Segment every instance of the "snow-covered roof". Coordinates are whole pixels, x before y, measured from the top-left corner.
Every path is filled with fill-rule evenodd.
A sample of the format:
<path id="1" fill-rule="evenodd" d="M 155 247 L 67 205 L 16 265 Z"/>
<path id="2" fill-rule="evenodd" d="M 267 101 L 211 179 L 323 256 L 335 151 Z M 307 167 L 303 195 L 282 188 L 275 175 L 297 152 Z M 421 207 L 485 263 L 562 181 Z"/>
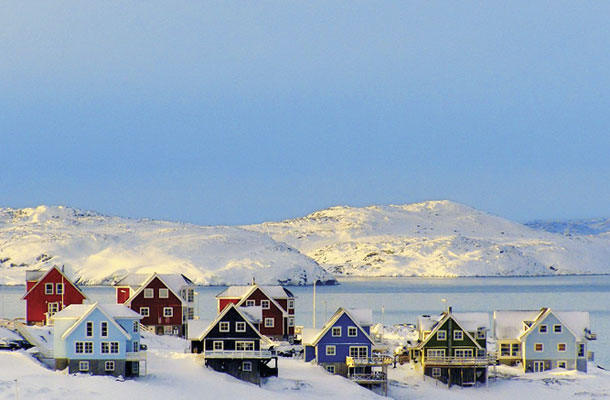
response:
<path id="1" fill-rule="evenodd" d="M 442 319 L 444 315 L 440 314 L 441 315 L 422 315 L 417 317 L 417 324 L 418 330 L 422 332 L 425 331 L 431 331 L 438 322 Z"/>
<path id="2" fill-rule="evenodd" d="M 9 328 L 0 327 L 0 340 L 22 340 L 22 338 L 20 335 L 13 331 L 8 329 Z"/>
<path id="3" fill-rule="evenodd" d="M 301 336 L 303 345 L 312 344 L 313 342 L 320 333 L 322 329 L 312 328 L 303 328 Z"/>
<path id="4" fill-rule="evenodd" d="M 245 295 L 252 289 L 253 285 L 247 285 L 243 286 L 231 286 L 226 289 L 215 297 L 219 298 L 241 298 Z M 266 286 L 256 285 L 260 288 L 270 297 L 274 299 L 287 299 L 294 296 L 290 291 L 281 286 Z"/>
<path id="5" fill-rule="evenodd" d="M 451 313 L 453 317 L 465 331 L 476 331 L 480 328 L 489 329 L 489 313 L 474 313 Z M 435 315 L 422 315 L 417 318 L 418 329 L 422 332 L 433 330 L 436 325 L 442 320 L 446 313 Z"/>
<path id="6" fill-rule="evenodd" d="M 352 317 L 356 319 L 359 324 L 363 326 L 368 326 L 372 325 L 373 320 L 372 315 L 372 310 L 364 308 L 346 308 L 346 309 Z"/>
<path id="7" fill-rule="evenodd" d="M 253 323 L 258 323 L 262 322 L 262 307 L 260 306 L 250 306 L 246 307 L 240 307 L 240 311 Z"/>
<path id="8" fill-rule="evenodd" d="M 213 321 L 209 320 L 188 320 L 188 335 L 187 340 L 198 340 L 207 329 Z"/>
<path id="9" fill-rule="evenodd" d="M 193 282 L 188 278 L 182 274 L 157 274 L 158 277 L 174 292 L 179 295 L 182 288 L 185 286 L 193 285 Z M 114 286 L 128 286 L 137 288 L 143 285 L 153 274 L 129 274 L 117 282 Z"/>
<path id="10" fill-rule="evenodd" d="M 73 319 L 77 319 L 88 313 L 90 310 L 96 306 L 99 308 L 110 317 L 115 318 L 135 318 L 140 319 L 141 315 L 127 307 L 121 304 L 73 304 L 54 314 L 53 318 L 58 319 L 64 318 Z"/>
<path id="11" fill-rule="evenodd" d="M 585 331 L 590 329 L 589 313 L 581 311 L 553 311 L 546 308 L 539 310 L 503 311 L 494 311 L 494 333 L 497 339 L 517 339 L 527 331 L 523 321 L 531 321 L 533 326 L 540 320 L 550 313 L 553 313 L 560 321 L 564 323 L 569 330 L 577 336 L 577 340 L 585 340 Z"/>
<path id="12" fill-rule="evenodd" d="M 358 328 L 368 340 L 372 343 L 374 343 L 374 341 L 367 332 L 363 330 L 362 325 L 359 321 L 359 318 L 352 314 L 351 310 L 346 308 L 340 307 L 333 315 L 318 332 L 316 337 L 310 338 L 309 336 L 307 341 L 303 340 L 302 343 L 308 345 L 316 345 L 318 341 L 322 338 L 337 321 L 343 314 L 347 315 L 350 319 L 356 323 Z M 356 309 L 357 312 L 360 312 L 361 318 L 369 318 L 365 309 Z M 369 309 L 368 312 L 372 313 Z"/>

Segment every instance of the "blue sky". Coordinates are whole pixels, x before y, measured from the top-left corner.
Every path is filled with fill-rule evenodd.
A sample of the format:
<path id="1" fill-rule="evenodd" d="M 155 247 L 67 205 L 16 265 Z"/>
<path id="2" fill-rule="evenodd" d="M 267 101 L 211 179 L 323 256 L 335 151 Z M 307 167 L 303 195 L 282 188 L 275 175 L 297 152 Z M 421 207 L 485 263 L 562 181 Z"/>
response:
<path id="1" fill-rule="evenodd" d="M 116 215 L 166 219 L 205 224 L 241 224 L 295 217 L 333 205 L 401 204 L 431 199 L 450 199 L 514 220 L 610 216 L 610 31 L 608 2 L 530 1 L 474 2 L 384 1 L 279 1 L 194 2 L 114 1 L 2 2 L 0 8 L 0 146 L 2 156 L 0 208 L 61 204 Z"/>

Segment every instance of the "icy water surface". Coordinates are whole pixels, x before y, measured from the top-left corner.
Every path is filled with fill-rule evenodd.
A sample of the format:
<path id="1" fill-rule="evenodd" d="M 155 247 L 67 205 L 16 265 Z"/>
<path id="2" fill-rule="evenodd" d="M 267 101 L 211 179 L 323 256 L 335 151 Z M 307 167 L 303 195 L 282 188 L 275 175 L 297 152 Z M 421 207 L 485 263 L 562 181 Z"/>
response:
<path id="1" fill-rule="evenodd" d="M 387 324 L 414 323 L 418 315 L 439 313 L 445 306 L 441 299 L 446 299 L 456 312 L 490 312 L 496 309 L 537 309 L 543 306 L 549 306 L 558 310 L 581 310 L 590 312 L 592 330 L 598 334 L 598 340 L 590 343 L 590 350 L 595 351 L 597 364 L 610 368 L 610 276 L 558 276 L 560 277 L 454 278 L 342 278 L 338 286 L 317 286 L 317 327 L 340 306 L 372 308 L 375 322 L 383 321 Z M 20 299 L 24 292 L 24 286 L 0 286 L 0 315 L 11 318 L 24 316 L 24 302 Z M 309 287 L 290 287 L 296 297 L 296 324 L 311 326 L 313 290 Z M 201 319 L 212 320 L 216 314 L 216 304 L 215 295 L 222 291 L 224 287 L 201 287 L 197 287 L 198 311 Z M 109 287 L 83 287 L 84 291 L 92 301 L 114 302 L 114 289 Z M 382 316 L 382 306 L 385 310 Z"/>

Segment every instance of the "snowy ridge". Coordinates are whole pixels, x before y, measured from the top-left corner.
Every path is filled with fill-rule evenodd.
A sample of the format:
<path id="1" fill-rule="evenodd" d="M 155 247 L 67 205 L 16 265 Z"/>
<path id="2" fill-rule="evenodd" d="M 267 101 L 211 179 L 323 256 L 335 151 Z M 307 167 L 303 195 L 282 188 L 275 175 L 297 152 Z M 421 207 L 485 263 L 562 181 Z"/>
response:
<path id="1" fill-rule="evenodd" d="M 244 228 L 270 234 L 276 240 L 285 242 L 301 251 L 335 274 L 361 276 L 501 276 L 567 274 L 610 274 L 610 235 L 572 237 L 541 231 L 449 201 L 429 201 L 415 204 L 362 207 L 334 207 L 313 213 L 305 217 L 279 222 L 270 222 Z"/>
<path id="2" fill-rule="evenodd" d="M 248 284 L 254 276 L 260 284 L 310 284 L 315 280 L 331 283 L 335 279 L 314 261 L 288 245 L 277 242 L 266 235 L 236 227 L 207 227 L 179 223 L 104 216 L 96 213 L 58 206 L 54 207 L 40 206 L 36 208 L 18 209 L 0 209 L 0 283 L 24 284 L 25 269 L 38 268 L 47 268 L 53 265 L 64 265 L 68 276 L 82 284 L 105 284 L 115 282 L 130 273 L 183 273 L 198 284 L 216 285 L 229 284 Z"/>

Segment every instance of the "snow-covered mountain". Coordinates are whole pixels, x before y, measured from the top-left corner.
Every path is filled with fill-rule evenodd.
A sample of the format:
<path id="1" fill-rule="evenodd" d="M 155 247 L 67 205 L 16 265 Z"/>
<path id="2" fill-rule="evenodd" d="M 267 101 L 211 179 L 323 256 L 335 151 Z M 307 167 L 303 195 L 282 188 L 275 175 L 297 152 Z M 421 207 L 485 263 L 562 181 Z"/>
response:
<path id="1" fill-rule="evenodd" d="M 253 276 L 260 284 L 310 284 L 315 280 L 331 284 L 336 276 L 495 276 L 610 273 L 610 232 L 594 235 L 565 235 L 535 229 L 449 201 L 430 201 L 416 204 L 362 207 L 333 207 L 297 219 L 238 227 L 219 226 L 211 227 L 169 222 L 112 217 L 65 207 L 41 207 L 22 209 L 0 209 L 0 283 L 23 283 L 25 269 L 63 264 L 72 277 L 88 284 L 110 283 L 132 272 L 184 273 L 199 284 L 246 284 Z"/>
<path id="2" fill-rule="evenodd" d="M 610 218 L 599 218 L 595 219 L 570 220 L 564 221 L 545 221 L 539 220 L 526 223 L 525 225 L 532 228 L 555 233 L 559 233 L 567 235 L 595 235 L 610 232 Z"/>
<path id="3" fill-rule="evenodd" d="M 335 207 L 313 213 L 302 218 L 244 227 L 251 230 L 264 233 L 301 251 L 335 274 L 363 276 L 425 276 L 530 275 L 610 273 L 610 235 L 586 236 L 566 236 L 538 230 L 449 201 L 429 201 L 417 204 L 363 207 L 365 208 Z"/>
<path id="4" fill-rule="evenodd" d="M 234 227 L 208 227 L 169 222 L 111 217 L 71 208 L 40 206 L 36 208 L 16 209 L 0 208 L 0 283 L 23 284 L 26 269 L 56 265 L 64 265 L 69 276 L 85 284 L 110 283 L 130 273 L 183 273 L 199 284 L 247 284 L 254 276 L 257 282 L 267 284 L 311 284 L 314 279 L 327 283 L 333 282 L 334 278 L 314 261 L 288 245 L 275 241 L 267 235 Z"/>

